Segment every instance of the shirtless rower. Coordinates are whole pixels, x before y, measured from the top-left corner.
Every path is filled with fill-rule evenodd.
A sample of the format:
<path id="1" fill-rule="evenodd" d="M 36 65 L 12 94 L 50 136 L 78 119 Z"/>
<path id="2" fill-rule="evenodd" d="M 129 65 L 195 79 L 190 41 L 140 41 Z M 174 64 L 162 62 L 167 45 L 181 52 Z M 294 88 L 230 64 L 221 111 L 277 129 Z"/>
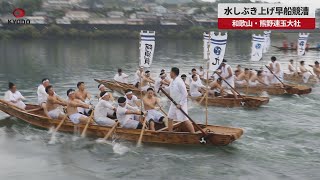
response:
<path id="1" fill-rule="evenodd" d="M 202 66 L 200 66 L 199 69 L 199 73 L 198 74 L 201 80 L 202 80 L 206 77 L 203 76 L 207 76 L 205 74 L 205 72 Z"/>
<path id="2" fill-rule="evenodd" d="M 299 67 L 301 74 L 302 74 L 304 83 L 307 83 L 309 79 L 309 78 L 313 78 L 314 77 L 310 71 L 305 67 L 305 61 L 300 61 L 300 67 Z"/>
<path id="3" fill-rule="evenodd" d="M 67 113 L 71 121 L 75 124 L 80 124 L 78 123 L 84 124 L 88 122 L 89 119 L 90 121 L 89 117 L 88 117 L 84 115 L 79 113 L 77 109 L 79 107 L 81 107 L 87 109 L 93 109 L 93 107 L 94 106 L 83 103 L 81 100 L 75 98 L 75 90 L 71 89 L 70 88 L 67 92 L 67 95 L 69 99 L 67 103 Z"/>
<path id="4" fill-rule="evenodd" d="M 241 65 L 237 65 L 236 68 L 236 70 L 238 70 L 240 74 L 244 73 L 243 69 L 242 69 Z"/>
<path id="5" fill-rule="evenodd" d="M 141 86 L 141 90 L 145 92 L 147 91 L 147 89 L 152 85 L 150 84 L 155 82 L 150 76 L 150 72 L 151 71 L 147 70 L 142 78 Z"/>
<path id="6" fill-rule="evenodd" d="M 195 74 L 193 74 L 192 77 L 192 81 L 190 85 L 190 95 L 193 97 L 198 97 L 203 96 L 206 90 L 206 88 L 202 83 L 198 81 L 198 76 Z"/>
<path id="7" fill-rule="evenodd" d="M 118 99 L 118 103 L 119 105 L 116 112 L 117 118 L 123 128 L 134 129 L 142 129 L 143 125 L 140 121 L 139 118 L 140 115 L 144 115 L 143 111 L 142 113 L 138 108 L 135 108 L 131 106 L 126 103 L 126 99 L 125 97 L 121 97 Z"/>
<path id="8" fill-rule="evenodd" d="M 219 78 L 218 79 L 210 83 L 209 86 L 210 90 L 209 91 L 209 95 L 212 95 L 216 97 L 220 96 L 224 96 L 225 95 L 224 88 L 222 86 L 222 80 L 223 79 Z"/>
<path id="9" fill-rule="evenodd" d="M 268 85 L 265 81 L 265 79 L 262 74 L 262 71 L 258 71 L 257 74 L 258 75 L 254 75 L 250 78 L 249 82 L 249 86 L 254 87 L 264 85 L 264 86 L 268 86 Z"/>
<path id="10" fill-rule="evenodd" d="M 46 107 L 48 111 L 48 116 L 53 119 L 62 119 L 65 117 L 65 113 L 63 111 L 63 107 L 61 106 L 67 106 L 67 102 L 66 102 L 62 99 L 59 97 L 55 95 L 54 91 L 53 86 L 49 85 L 50 86 L 47 86 L 45 90 L 48 95 L 47 101 L 46 103 Z"/>
<path id="11" fill-rule="evenodd" d="M 17 89 L 15 84 L 11 82 L 10 81 L 8 85 L 9 89 L 6 93 L 5 91 L 4 100 L 5 101 L 11 104 L 12 104 L 17 107 L 24 110 L 26 107 L 25 103 L 22 101 L 25 100 L 25 99 Z"/>
<path id="12" fill-rule="evenodd" d="M 138 89 L 140 81 L 144 75 L 144 69 L 141 65 L 137 71 L 136 71 L 135 75 L 135 79 L 134 83 L 135 87 L 137 87 Z"/>
<path id="13" fill-rule="evenodd" d="M 313 66 L 312 66 L 314 74 L 317 76 L 318 80 L 320 80 L 320 69 L 319 62 L 317 61 L 315 61 L 315 65 Z"/>
<path id="14" fill-rule="evenodd" d="M 169 84 L 166 80 L 166 76 L 165 73 L 160 73 L 159 78 L 156 79 L 155 83 L 155 87 L 156 91 L 158 91 L 160 87 L 165 86 L 169 86 L 170 82 Z"/>
<path id="15" fill-rule="evenodd" d="M 133 107 L 139 107 L 141 106 L 141 102 L 138 98 L 138 97 L 134 95 L 131 89 L 127 89 L 125 92 L 125 96 L 127 104 L 128 104 Z"/>
<path id="16" fill-rule="evenodd" d="M 121 67 L 120 69 L 119 67 L 118 72 L 114 77 L 114 80 L 121 83 L 128 83 L 128 78 L 129 76 L 127 74 L 123 73 Z"/>
<path id="17" fill-rule="evenodd" d="M 87 104 L 90 104 L 91 95 L 87 92 L 84 82 L 78 82 L 77 85 L 78 90 L 76 91 L 75 95 L 76 99 L 78 99 Z M 89 113 L 89 109 L 84 109 L 80 107 L 78 109 L 79 113 L 86 115 L 90 114 Z"/>
<path id="18" fill-rule="evenodd" d="M 47 108 L 46 107 L 46 103 L 48 94 L 46 93 L 45 88 L 50 85 L 49 79 L 45 78 L 43 79 L 42 80 L 42 84 L 39 85 L 37 89 L 38 103 L 43 109 L 45 114 L 45 115 L 49 117 L 48 114 Z"/>
<path id="19" fill-rule="evenodd" d="M 223 59 L 222 63 L 221 64 L 221 75 L 220 75 L 223 81 L 222 83 L 222 87 L 225 89 L 226 89 L 230 90 L 233 94 L 236 100 L 238 98 L 237 93 L 231 88 L 234 88 L 235 84 L 234 83 L 234 77 L 233 72 L 231 66 L 227 64 L 227 60 Z"/>
<path id="20" fill-rule="evenodd" d="M 154 131 L 155 129 L 155 123 L 161 123 L 159 124 L 165 123 L 165 125 L 168 120 L 166 120 L 168 119 L 157 110 L 160 109 L 160 99 L 154 96 L 154 91 L 152 88 L 148 88 L 147 93 L 144 97 L 143 100 L 145 110 L 147 113 L 146 119 L 149 125 L 149 129 Z"/>
<path id="21" fill-rule="evenodd" d="M 112 117 L 113 119 L 117 117 L 115 117 L 116 107 L 114 106 L 113 105 L 112 101 L 110 101 L 110 94 L 106 91 L 102 92 L 101 92 L 100 96 L 101 96 L 98 103 L 95 107 L 95 111 L 94 116 L 95 121 L 98 125 L 105 126 L 113 126 L 115 123 L 116 122 L 109 117 Z"/>
<path id="22" fill-rule="evenodd" d="M 291 60 L 290 58 L 288 66 L 289 74 L 294 74 L 295 73 L 295 69 L 293 65 L 294 62 L 292 58 Z"/>
<path id="23" fill-rule="evenodd" d="M 248 83 L 246 79 L 246 76 L 244 72 L 242 73 L 237 69 L 235 72 L 235 78 L 234 76 L 235 82 L 235 86 L 240 87 L 244 87 L 248 85 Z"/>

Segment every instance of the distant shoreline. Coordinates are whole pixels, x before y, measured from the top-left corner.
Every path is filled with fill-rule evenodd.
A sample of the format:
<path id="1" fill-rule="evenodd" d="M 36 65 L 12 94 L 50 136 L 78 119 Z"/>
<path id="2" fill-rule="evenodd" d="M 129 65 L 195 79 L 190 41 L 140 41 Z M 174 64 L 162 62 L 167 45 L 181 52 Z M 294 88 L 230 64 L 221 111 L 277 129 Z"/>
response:
<path id="1" fill-rule="evenodd" d="M 116 38 L 125 39 L 138 39 L 140 30 L 155 30 L 157 38 L 170 39 L 202 39 L 203 32 L 213 31 L 220 32 L 217 28 L 212 27 L 183 25 L 135 25 L 104 25 L 82 24 L 72 24 L 74 25 L 66 24 L 58 25 L 54 24 L 48 25 L 47 24 L 41 25 L 26 25 L 12 24 L 8 25 L 3 25 L 0 29 L 0 39 L 50 39 L 69 38 L 78 39 L 76 38 L 85 39 L 112 39 Z M 235 38 L 251 38 L 251 34 L 262 34 L 264 31 L 240 30 L 228 30 L 230 31 L 219 30 L 222 32 L 228 32 L 228 36 Z M 285 39 L 286 37 L 285 33 L 292 33 L 305 32 L 320 33 L 319 29 L 315 30 L 295 31 L 273 31 L 272 37 Z"/>

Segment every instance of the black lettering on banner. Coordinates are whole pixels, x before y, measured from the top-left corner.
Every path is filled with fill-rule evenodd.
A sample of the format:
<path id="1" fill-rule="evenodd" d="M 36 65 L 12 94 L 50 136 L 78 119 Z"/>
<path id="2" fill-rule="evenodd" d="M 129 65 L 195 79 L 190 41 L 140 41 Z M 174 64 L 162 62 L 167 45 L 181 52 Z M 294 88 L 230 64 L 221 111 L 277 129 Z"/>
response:
<path id="1" fill-rule="evenodd" d="M 145 53 L 144 58 L 145 62 L 143 63 L 147 64 L 150 64 L 150 60 L 152 51 L 152 45 L 150 44 L 145 44 Z"/>
<path id="2" fill-rule="evenodd" d="M 217 58 L 215 58 L 215 62 L 212 63 L 212 65 L 220 65 L 220 60 Z"/>

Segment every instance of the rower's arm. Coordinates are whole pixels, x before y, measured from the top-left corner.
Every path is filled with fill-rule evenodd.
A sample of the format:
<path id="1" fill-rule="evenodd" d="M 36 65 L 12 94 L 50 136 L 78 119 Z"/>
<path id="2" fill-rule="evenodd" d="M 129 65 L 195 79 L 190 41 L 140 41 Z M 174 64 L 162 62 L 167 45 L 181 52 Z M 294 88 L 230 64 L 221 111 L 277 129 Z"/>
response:
<path id="1" fill-rule="evenodd" d="M 84 102 L 85 100 L 82 96 L 77 93 L 75 95 L 77 99 L 79 99 Z"/>
<path id="2" fill-rule="evenodd" d="M 278 62 L 276 65 L 276 69 L 275 73 L 279 73 L 280 71 L 280 64 Z"/>
<path id="3" fill-rule="evenodd" d="M 233 71 L 232 73 L 231 67 L 228 67 L 228 74 L 230 74 L 226 77 L 224 78 L 227 79 L 233 76 Z"/>
<path id="4" fill-rule="evenodd" d="M 83 107 L 81 108 L 89 109 L 90 107 L 90 106 L 84 103 L 80 102 L 72 102 L 71 101 L 70 106 L 77 107 Z"/>
<path id="5" fill-rule="evenodd" d="M 58 96 L 57 95 L 57 100 L 58 100 L 56 104 L 59 104 L 63 106 L 67 106 L 67 102 Z"/>

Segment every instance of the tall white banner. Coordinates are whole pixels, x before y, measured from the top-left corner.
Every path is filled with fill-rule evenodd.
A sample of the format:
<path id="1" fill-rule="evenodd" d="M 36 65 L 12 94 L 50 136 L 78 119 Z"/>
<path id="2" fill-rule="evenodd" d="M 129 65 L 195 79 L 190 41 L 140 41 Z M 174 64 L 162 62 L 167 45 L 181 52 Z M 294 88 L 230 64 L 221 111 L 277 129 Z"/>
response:
<path id="1" fill-rule="evenodd" d="M 264 35 L 265 41 L 263 48 L 263 53 L 265 53 L 269 50 L 271 43 L 270 34 L 271 36 L 271 31 L 264 31 Z"/>
<path id="2" fill-rule="evenodd" d="M 299 33 L 299 35 L 297 47 L 297 52 L 299 56 L 301 56 L 305 54 L 305 52 L 307 41 L 309 34 L 310 33 Z"/>
<path id="3" fill-rule="evenodd" d="M 140 63 L 139 65 L 147 68 L 151 66 L 153 58 L 155 47 L 155 31 L 146 31 L 142 30 L 140 33 Z"/>
<path id="4" fill-rule="evenodd" d="M 263 53 L 263 49 L 265 41 L 265 40 L 264 36 L 258 35 L 253 34 L 252 37 L 252 48 L 251 57 L 251 61 L 260 61 L 262 57 Z"/>
<path id="5" fill-rule="evenodd" d="M 205 60 L 209 59 L 208 54 L 208 47 L 209 43 L 208 45 L 209 41 L 209 34 L 208 34 L 204 32 L 203 35 L 203 57 Z"/>
<path id="6" fill-rule="evenodd" d="M 218 35 L 217 36 L 214 32 L 210 32 L 210 54 L 209 60 L 210 58 L 209 69 L 210 71 L 214 71 L 218 69 L 224 57 L 226 48 L 227 40 L 227 33 L 226 33 L 223 35 L 222 36 L 220 31 Z"/>

